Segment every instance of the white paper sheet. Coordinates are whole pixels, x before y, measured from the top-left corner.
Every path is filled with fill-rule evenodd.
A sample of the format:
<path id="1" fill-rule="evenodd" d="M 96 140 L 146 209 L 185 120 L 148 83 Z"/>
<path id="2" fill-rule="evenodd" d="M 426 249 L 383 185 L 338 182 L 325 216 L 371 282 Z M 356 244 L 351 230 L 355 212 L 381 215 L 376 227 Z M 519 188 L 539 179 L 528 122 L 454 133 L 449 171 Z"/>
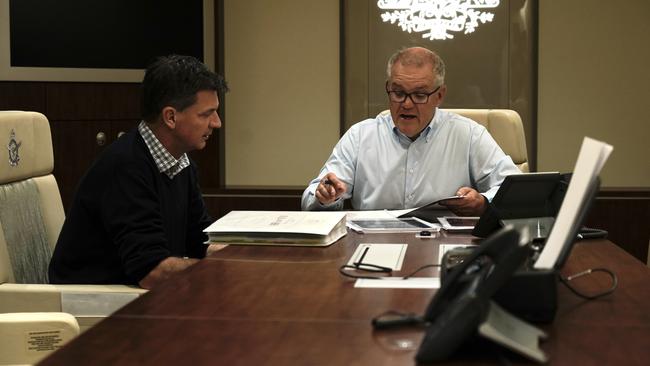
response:
<path id="1" fill-rule="evenodd" d="M 361 243 L 357 248 L 349 260 L 348 265 L 352 265 L 363 257 L 362 263 L 366 263 L 391 268 L 396 271 L 401 270 L 402 264 L 409 244 L 397 244 L 385 243 L 377 244 Z"/>
<path id="2" fill-rule="evenodd" d="M 585 137 L 583 141 L 577 161 L 566 194 L 544 248 L 534 265 L 535 269 L 550 269 L 554 267 L 563 248 L 566 244 L 571 242 L 575 238 L 569 238 L 575 225 L 579 225 L 578 220 L 580 210 L 585 203 L 589 189 L 599 174 L 607 159 L 613 150 L 612 146 L 600 141 Z"/>
<path id="3" fill-rule="evenodd" d="M 412 277 L 405 280 L 400 277 L 385 277 L 380 279 L 358 279 L 355 283 L 355 288 L 400 288 L 423 289 L 436 289 L 440 288 L 440 277 Z"/>

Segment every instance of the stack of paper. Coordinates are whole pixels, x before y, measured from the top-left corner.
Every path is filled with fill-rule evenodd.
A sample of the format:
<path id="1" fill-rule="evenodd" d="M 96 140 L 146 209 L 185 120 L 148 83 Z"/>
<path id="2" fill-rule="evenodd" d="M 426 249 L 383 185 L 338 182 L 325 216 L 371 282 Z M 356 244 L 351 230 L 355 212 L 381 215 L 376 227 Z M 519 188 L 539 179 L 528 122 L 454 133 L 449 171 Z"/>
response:
<path id="1" fill-rule="evenodd" d="M 582 144 L 568 188 L 553 227 L 550 233 L 543 250 L 534 265 L 535 269 L 549 269 L 557 266 L 562 253 L 568 256 L 567 249 L 575 240 L 575 231 L 580 224 L 579 220 L 587 207 L 589 190 L 593 187 L 604 165 L 614 148 L 610 145 L 600 141 L 585 137 Z"/>
<path id="2" fill-rule="evenodd" d="M 279 211 L 232 211 L 203 230 L 208 234 L 210 243 L 266 245 L 290 245 L 323 246 L 331 245 L 346 234 L 346 212 Z"/>

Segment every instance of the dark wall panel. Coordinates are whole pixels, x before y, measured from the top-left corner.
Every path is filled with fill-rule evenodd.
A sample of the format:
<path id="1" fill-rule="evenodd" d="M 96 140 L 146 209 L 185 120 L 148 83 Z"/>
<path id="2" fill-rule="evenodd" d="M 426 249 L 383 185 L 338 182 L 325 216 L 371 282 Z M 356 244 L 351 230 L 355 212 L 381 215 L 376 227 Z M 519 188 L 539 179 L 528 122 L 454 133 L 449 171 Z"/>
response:
<path id="1" fill-rule="evenodd" d="M 648 263 L 648 253 L 650 242 L 650 189 L 640 189 L 632 188 L 628 189 L 608 188 L 600 192 L 586 220 L 586 226 L 608 230 L 608 238 L 644 263 Z"/>

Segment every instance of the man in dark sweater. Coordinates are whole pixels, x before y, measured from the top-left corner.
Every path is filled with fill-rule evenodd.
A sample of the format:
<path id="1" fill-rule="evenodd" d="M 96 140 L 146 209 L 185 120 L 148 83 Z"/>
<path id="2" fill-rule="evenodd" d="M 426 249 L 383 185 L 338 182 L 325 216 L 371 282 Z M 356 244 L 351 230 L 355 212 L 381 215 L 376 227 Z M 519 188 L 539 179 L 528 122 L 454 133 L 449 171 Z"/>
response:
<path id="1" fill-rule="evenodd" d="M 58 239 L 49 267 L 49 279 L 51 283 L 100 284 L 137 284 L 146 289 L 195 263 L 206 254 L 208 246 L 203 243 L 208 239 L 202 230 L 211 223 L 199 188 L 196 169 L 187 156 L 187 152 L 204 148 L 213 130 L 222 126 L 217 111 L 219 103 L 218 93 L 226 93 L 226 82 L 194 57 L 173 55 L 159 58 L 147 68 L 142 85 L 142 121 L 137 128 L 125 134 L 107 148 L 92 165 L 80 182 Z"/>

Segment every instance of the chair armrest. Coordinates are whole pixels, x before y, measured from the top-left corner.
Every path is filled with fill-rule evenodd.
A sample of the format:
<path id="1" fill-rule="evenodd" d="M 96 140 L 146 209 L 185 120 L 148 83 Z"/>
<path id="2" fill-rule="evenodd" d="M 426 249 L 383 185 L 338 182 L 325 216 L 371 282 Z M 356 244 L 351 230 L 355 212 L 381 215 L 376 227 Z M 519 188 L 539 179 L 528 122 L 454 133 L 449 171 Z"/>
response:
<path id="1" fill-rule="evenodd" d="M 122 285 L 61 285 L 39 284 L 21 284 L 5 283 L 0 285 L 0 313 L 19 312 L 64 312 L 75 316 L 83 331 L 86 329 L 148 291 L 140 288 Z"/>
<path id="2" fill-rule="evenodd" d="M 80 333 L 80 328 L 75 318 L 69 314 L 59 312 L 12 313 L 0 314 L 0 352 L 0 364 L 34 364 L 53 351 L 61 347 Z"/>

